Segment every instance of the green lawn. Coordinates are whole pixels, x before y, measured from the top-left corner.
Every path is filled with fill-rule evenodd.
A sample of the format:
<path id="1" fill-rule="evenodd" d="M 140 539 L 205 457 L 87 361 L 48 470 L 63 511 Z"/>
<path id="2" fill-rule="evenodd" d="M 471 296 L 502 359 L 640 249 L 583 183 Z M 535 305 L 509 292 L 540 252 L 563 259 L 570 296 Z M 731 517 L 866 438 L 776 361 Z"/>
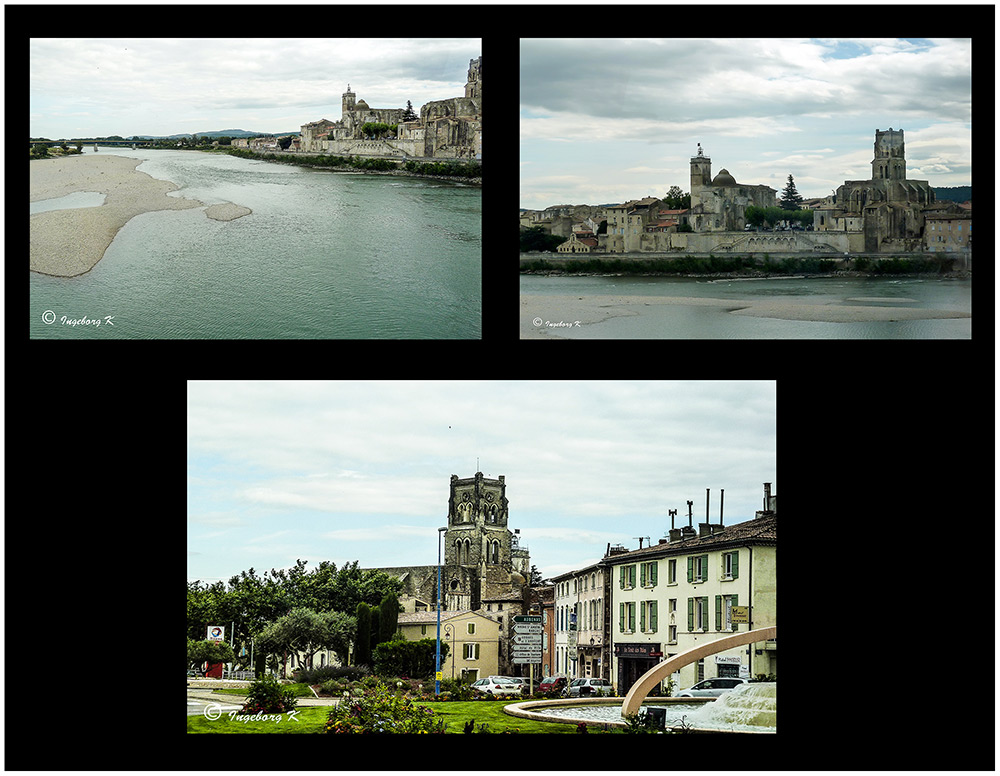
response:
<path id="1" fill-rule="evenodd" d="M 448 733 L 463 733 L 465 724 L 473 719 L 477 728 L 485 722 L 490 732 L 499 733 L 516 731 L 520 733 L 576 733 L 576 727 L 571 724 L 547 723 L 513 717 L 504 714 L 502 709 L 507 703 L 500 701 L 470 701 L 466 702 L 429 702 L 424 704 L 445 718 Z M 322 730 L 327 718 L 329 707 L 303 707 L 290 718 L 288 714 L 279 715 L 279 722 L 274 720 L 243 722 L 231 719 L 226 712 L 216 720 L 210 720 L 201 715 L 188 717 L 188 733 L 277 733 L 281 734 L 316 733 Z M 591 727 L 588 733 L 602 732 Z"/>

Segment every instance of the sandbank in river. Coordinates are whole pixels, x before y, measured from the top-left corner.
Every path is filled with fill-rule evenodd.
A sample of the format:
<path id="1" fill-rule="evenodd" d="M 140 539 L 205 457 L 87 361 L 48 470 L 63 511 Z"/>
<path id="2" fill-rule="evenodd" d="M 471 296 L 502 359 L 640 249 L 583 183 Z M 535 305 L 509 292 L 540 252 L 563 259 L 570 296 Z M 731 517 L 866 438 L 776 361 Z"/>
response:
<path id="1" fill-rule="evenodd" d="M 560 331 L 570 326 L 598 323 L 614 317 L 639 315 L 643 306 L 658 305 L 688 305 L 720 307 L 735 315 L 805 321 L 834 322 L 896 321 L 943 318 L 971 318 L 971 313 L 938 309 L 787 302 L 768 299 L 756 300 L 742 300 L 688 297 L 592 295 L 587 296 L 522 294 L 520 298 L 520 339 L 546 339 L 559 338 Z M 874 298 L 857 298 L 853 301 L 893 301 Z"/>
<path id="2" fill-rule="evenodd" d="M 252 213 L 250 209 L 229 203 L 208 206 L 198 200 L 166 196 L 180 187 L 169 181 L 159 180 L 135 169 L 143 160 L 119 156 L 75 155 L 48 160 L 30 161 L 30 201 L 34 202 L 62 197 L 75 192 L 98 192 L 106 195 L 104 203 L 98 207 L 55 210 L 30 215 L 30 270 L 44 274 L 70 277 L 88 272 L 98 263 L 120 229 L 133 217 L 146 212 L 205 207 L 206 217 L 227 221 Z"/>

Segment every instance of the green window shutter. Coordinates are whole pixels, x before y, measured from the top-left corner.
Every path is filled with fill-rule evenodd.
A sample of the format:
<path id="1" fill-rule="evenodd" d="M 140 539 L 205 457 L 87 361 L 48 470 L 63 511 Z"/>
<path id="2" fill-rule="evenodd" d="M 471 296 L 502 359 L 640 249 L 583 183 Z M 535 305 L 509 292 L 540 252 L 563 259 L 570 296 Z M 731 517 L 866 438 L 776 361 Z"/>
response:
<path id="1" fill-rule="evenodd" d="M 474 658 L 475 660 L 479 660 L 480 656 L 480 644 L 476 642 L 474 650 Z"/>
<path id="2" fill-rule="evenodd" d="M 646 564 L 640 564 L 640 584 L 645 587 L 646 581 Z"/>
<path id="3" fill-rule="evenodd" d="M 657 631 L 657 601 L 652 601 L 650 605 L 650 629 L 653 633 Z"/>
<path id="4" fill-rule="evenodd" d="M 739 573 L 738 562 L 739 556 L 739 552 L 737 551 L 732 553 L 732 578 L 734 579 L 738 578 Z"/>
<path id="5" fill-rule="evenodd" d="M 657 583 L 658 569 L 658 562 L 654 562 L 651 566 L 651 584 L 655 587 Z"/>
<path id="6" fill-rule="evenodd" d="M 640 630 L 645 632 L 646 628 L 646 606 L 640 603 Z"/>
<path id="7" fill-rule="evenodd" d="M 633 632 L 635 631 L 635 604 L 633 603 L 629 608 L 629 630 Z"/>
<path id="8" fill-rule="evenodd" d="M 620 589 L 625 589 L 625 567 L 624 565 L 620 567 Z"/>
<path id="9" fill-rule="evenodd" d="M 734 607 L 738 605 L 738 595 L 734 593 L 731 597 L 731 603 Z M 738 631 L 739 625 L 738 623 L 732 623 L 732 628 L 733 632 Z"/>
<path id="10" fill-rule="evenodd" d="M 625 604 L 623 601 L 620 605 L 620 632 L 624 632 L 625 628 Z"/>
<path id="11" fill-rule="evenodd" d="M 694 631 L 694 598 L 688 598 L 687 601 L 688 629 L 689 632 Z"/>
<path id="12" fill-rule="evenodd" d="M 689 583 L 693 582 L 693 573 L 694 559 L 692 555 L 687 558 L 687 582 Z"/>
<path id="13" fill-rule="evenodd" d="M 708 562 L 708 554 L 702 556 L 702 562 L 701 566 L 702 572 L 702 579 L 707 580 L 709 574 L 708 569 L 709 569 Z"/>
<path id="14" fill-rule="evenodd" d="M 721 631 L 723 626 L 722 617 L 722 595 L 716 595 L 715 597 L 716 631 Z"/>

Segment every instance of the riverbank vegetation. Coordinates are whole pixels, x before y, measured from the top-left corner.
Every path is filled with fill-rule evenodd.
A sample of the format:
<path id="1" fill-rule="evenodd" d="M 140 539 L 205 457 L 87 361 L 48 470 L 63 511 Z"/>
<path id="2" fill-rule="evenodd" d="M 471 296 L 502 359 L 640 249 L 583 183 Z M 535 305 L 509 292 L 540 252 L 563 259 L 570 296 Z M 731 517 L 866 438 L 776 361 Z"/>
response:
<path id="1" fill-rule="evenodd" d="M 322 154 L 316 155 L 287 154 L 273 153 L 263 154 L 245 149 L 229 148 L 226 152 L 231 155 L 243 158 L 311 166 L 381 172 L 388 171 L 403 171 L 421 175 L 428 175 L 473 178 L 481 178 L 481 163 L 477 161 L 468 161 L 448 160 L 423 162 L 416 160 L 401 161 L 359 156 L 346 157 Z"/>
<path id="2" fill-rule="evenodd" d="M 876 257 L 860 256 L 847 259 L 838 259 L 809 256 L 801 257 L 785 257 L 737 255 L 681 256 L 643 259 L 615 258 L 576 258 L 565 261 L 551 261 L 544 259 L 521 259 L 521 273 L 616 274 L 716 275 L 728 274 L 743 276 L 816 274 L 830 274 L 836 272 L 850 272 L 873 275 L 932 274 L 946 274 L 954 271 L 955 259 L 947 254 L 936 254 L 924 257 Z"/>

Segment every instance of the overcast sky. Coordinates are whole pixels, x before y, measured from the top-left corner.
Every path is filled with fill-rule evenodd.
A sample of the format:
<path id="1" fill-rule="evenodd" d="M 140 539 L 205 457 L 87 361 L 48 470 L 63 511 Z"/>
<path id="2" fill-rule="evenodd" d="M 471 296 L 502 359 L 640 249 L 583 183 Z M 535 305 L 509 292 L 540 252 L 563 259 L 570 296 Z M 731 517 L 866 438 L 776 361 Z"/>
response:
<path id="1" fill-rule="evenodd" d="M 725 167 L 739 183 L 766 184 L 780 192 L 792 174 L 800 194 L 807 197 L 827 196 L 847 179 L 870 179 L 875 129 L 904 129 L 908 178 L 928 180 L 933 186 L 971 185 L 971 39 L 672 39 L 614 40 L 590 39 L 522 39 L 520 47 L 520 206 L 539 209 L 556 204 L 605 204 L 664 194 L 672 184 L 690 191 L 690 158 L 696 155 L 698 142 L 712 161 L 712 176 Z"/>
<path id="2" fill-rule="evenodd" d="M 165 135 L 233 129 L 267 132 L 298 131 L 301 125 L 324 118 L 337 122 L 341 117 L 341 96 L 348 86 L 373 108 L 403 108 L 409 99 L 417 112 L 425 102 L 463 96 L 469 61 L 482 55 L 479 39 L 170 39 L 75 39 L 32 39 L 30 45 L 30 136 L 59 138 L 138 134 Z"/>
<path id="3" fill-rule="evenodd" d="M 764 481 L 776 492 L 776 385 L 772 382 L 450 382 L 188 383 L 188 579 L 214 582 L 253 567 L 260 572 L 290 567 L 301 557 L 313 568 L 324 559 L 341 565 L 358 559 L 362 567 L 436 564 L 436 528 L 446 526 L 450 475 L 473 477 L 477 462 L 487 478 L 505 474 L 511 531 L 517 527 L 534 563 L 547 578 L 602 559 L 608 542 L 636 548 L 640 536 L 655 543 L 670 527 L 667 509 L 678 509 L 677 526 L 686 525 L 687 500 L 693 501 L 694 524 L 704 520 L 706 487 L 711 489 L 711 520 L 719 521 L 720 489 L 724 489 L 724 524 L 751 519 L 762 506 Z"/>

